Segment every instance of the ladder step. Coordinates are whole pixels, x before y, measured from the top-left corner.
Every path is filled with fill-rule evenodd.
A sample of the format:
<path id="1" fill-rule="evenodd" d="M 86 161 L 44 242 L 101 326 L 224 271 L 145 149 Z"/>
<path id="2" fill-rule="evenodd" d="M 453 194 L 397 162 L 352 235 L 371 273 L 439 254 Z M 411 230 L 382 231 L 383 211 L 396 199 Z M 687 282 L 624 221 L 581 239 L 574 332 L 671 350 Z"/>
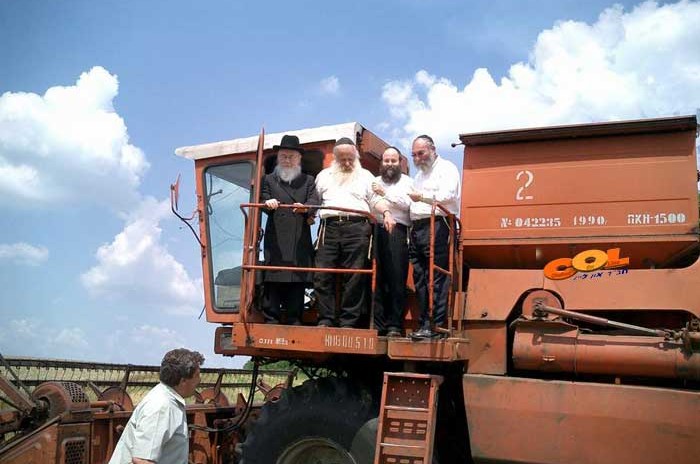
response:
<path id="1" fill-rule="evenodd" d="M 436 417 L 438 388 L 443 380 L 442 376 L 410 373 L 385 373 L 380 411 L 374 464 L 430 464 L 432 460 L 433 443 Z"/>
<path id="2" fill-rule="evenodd" d="M 424 456 L 425 452 L 425 446 L 406 446 L 386 444 L 382 443 L 380 450 L 382 456 L 420 457 Z"/>
<path id="3" fill-rule="evenodd" d="M 401 411 L 422 412 L 427 413 L 431 412 L 429 408 L 415 407 L 397 406 L 389 405 L 385 405 L 385 410 L 392 411 Z"/>

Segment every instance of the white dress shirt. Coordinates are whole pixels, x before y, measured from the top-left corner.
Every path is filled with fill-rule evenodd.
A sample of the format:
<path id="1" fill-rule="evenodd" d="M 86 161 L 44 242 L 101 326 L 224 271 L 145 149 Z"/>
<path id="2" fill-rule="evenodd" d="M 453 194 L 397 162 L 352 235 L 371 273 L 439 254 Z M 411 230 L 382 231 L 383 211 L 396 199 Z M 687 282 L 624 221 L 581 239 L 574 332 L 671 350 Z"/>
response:
<path id="1" fill-rule="evenodd" d="M 418 169 L 415 177 L 413 186 L 414 190 L 420 192 L 424 197 L 423 201 L 417 202 L 412 202 L 410 208 L 410 217 L 413 221 L 430 217 L 433 200 L 437 201 L 447 208 L 452 214 L 459 214 L 459 206 L 461 183 L 460 173 L 456 166 L 451 162 L 439 156 L 437 156 L 432 166 L 426 171 Z M 443 215 L 445 214 L 441 209 L 436 209 L 436 215 Z"/>
<path id="2" fill-rule="evenodd" d="M 172 388 L 160 382 L 141 401 L 134 410 L 126 426 L 110 460 L 108 464 L 131 464 L 134 457 L 165 464 L 188 464 L 189 444 L 185 405 L 185 400 Z"/>
<path id="3" fill-rule="evenodd" d="M 405 226 L 410 226 L 411 222 L 409 214 L 409 209 L 412 201 L 409 196 L 413 186 L 413 180 L 407 175 L 401 174 L 399 179 L 396 183 L 389 184 L 384 181 L 381 176 L 376 177 L 375 181 L 383 188 L 385 193 L 383 197 L 388 203 L 390 212 L 396 222 Z M 383 214 L 377 214 L 377 221 L 381 224 L 383 221 Z"/>
<path id="4" fill-rule="evenodd" d="M 335 206 L 369 212 L 381 198 L 373 192 L 372 187 L 374 180 L 374 176 L 367 170 L 363 168 L 359 168 L 352 180 L 346 182 L 342 184 L 337 183 L 332 174 L 332 168 L 326 168 L 319 173 L 316 179 L 316 188 L 320 198 L 322 206 Z M 320 215 L 322 219 L 333 216 L 354 214 L 341 211 L 329 209 L 320 209 Z"/>

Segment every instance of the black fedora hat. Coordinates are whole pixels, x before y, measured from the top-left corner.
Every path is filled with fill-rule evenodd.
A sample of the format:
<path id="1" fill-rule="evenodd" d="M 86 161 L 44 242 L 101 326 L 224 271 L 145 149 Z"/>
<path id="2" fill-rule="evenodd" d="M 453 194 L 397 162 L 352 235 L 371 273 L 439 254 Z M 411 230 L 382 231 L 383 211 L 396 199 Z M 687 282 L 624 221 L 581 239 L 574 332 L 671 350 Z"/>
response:
<path id="1" fill-rule="evenodd" d="M 299 138 L 294 135 L 284 135 L 281 140 L 280 145 L 274 145 L 273 148 L 274 151 L 277 151 L 281 148 L 294 150 L 298 152 L 303 155 L 305 150 L 300 146 Z"/>

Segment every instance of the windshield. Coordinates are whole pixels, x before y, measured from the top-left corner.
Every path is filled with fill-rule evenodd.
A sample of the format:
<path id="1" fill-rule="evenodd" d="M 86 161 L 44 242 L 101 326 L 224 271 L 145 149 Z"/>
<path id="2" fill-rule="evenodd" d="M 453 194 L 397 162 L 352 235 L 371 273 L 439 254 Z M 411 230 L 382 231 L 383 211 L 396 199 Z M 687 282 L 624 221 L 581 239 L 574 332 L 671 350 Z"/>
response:
<path id="1" fill-rule="evenodd" d="M 205 184 L 206 222 L 208 234 L 210 272 L 211 280 L 209 287 L 214 289 L 213 301 L 216 312 L 237 312 L 240 304 L 240 290 L 244 221 L 239 205 L 250 201 L 250 184 L 252 173 L 252 164 L 248 162 L 239 162 L 230 164 L 209 167 L 205 171 Z"/>

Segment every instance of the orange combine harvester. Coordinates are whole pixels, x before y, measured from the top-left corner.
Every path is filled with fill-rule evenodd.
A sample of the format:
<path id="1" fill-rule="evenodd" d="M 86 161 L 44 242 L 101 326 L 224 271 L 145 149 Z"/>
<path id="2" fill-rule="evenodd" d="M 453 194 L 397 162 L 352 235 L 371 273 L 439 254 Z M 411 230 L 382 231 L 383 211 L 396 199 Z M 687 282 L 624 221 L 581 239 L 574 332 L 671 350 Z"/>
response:
<path id="1" fill-rule="evenodd" d="M 272 146 L 280 142 L 281 133 L 180 148 L 176 154 L 194 160 L 197 191 L 197 213 L 203 270 L 207 321 L 217 324 L 215 351 L 225 356 L 253 356 L 257 363 L 288 359 L 310 378 L 260 406 L 249 400 L 232 409 L 228 421 L 193 430 L 193 440 L 208 441 L 211 451 L 198 462 L 261 464 L 331 463 L 335 464 L 524 463 L 700 463 L 700 281 L 696 142 L 698 131 L 696 116 L 464 134 L 459 136 L 464 148 L 460 217 L 450 217 L 450 268 L 432 266 L 431 277 L 440 272 L 450 275 L 449 316 L 444 327 L 434 327 L 446 337 L 423 341 L 379 336 L 371 323 L 363 329 L 317 327 L 313 294 L 309 293 L 302 326 L 264 324 L 260 306 L 262 283 L 255 275 L 269 267 L 260 259 L 262 222 L 260 180 L 275 164 Z M 330 163 L 335 139 L 347 136 L 357 143 L 363 166 L 376 174 L 387 143 L 356 122 L 287 132 L 298 136 L 306 152 L 302 169 L 313 176 Z M 417 327 L 418 312 L 410 280 L 405 329 Z M 374 285 L 376 262 L 363 271 Z M 335 269 L 312 269 L 316 272 L 341 273 Z"/>

